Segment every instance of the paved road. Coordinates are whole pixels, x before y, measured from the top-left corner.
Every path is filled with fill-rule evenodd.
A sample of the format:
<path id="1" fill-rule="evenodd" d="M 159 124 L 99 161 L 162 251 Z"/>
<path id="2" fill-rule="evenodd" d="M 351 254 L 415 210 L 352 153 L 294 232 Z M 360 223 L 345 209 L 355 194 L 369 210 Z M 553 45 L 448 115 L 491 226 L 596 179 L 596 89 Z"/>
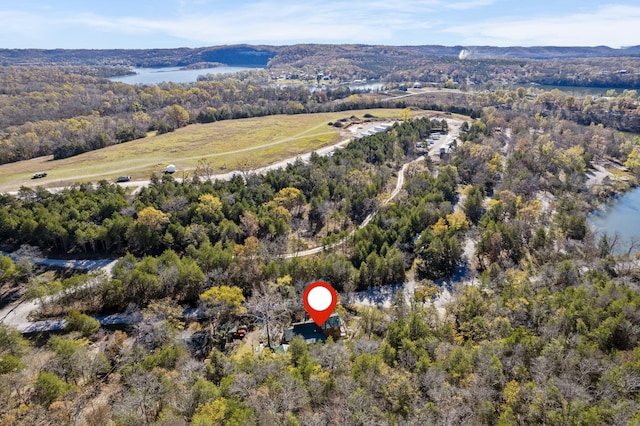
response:
<path id="1" fill-rule="evenodd" d="M 428 152 L 428 155 L 432 157 L 439 157 L 440 153 L 440 148 L 448 144 L 459 136 L 460 128 L 462 121 L 460 120 L 447 119 L 450 129 L 449 133 L 437 141 Z M 326 250 L 330 250 L 344 244 L 348 239 L 352 237 L 356 230 L 353 230 L 346 236 L 337 242 L 327 246 L 320 246 L 297 252 L 284 254 L 279 257 L 287 259 L 297 257 L 303 257 L 318 254 Z M 395 187 L 391 194 L 380 204 L 383 206 L 387 204 L 399 194 L 404 184 L 406 170 L 410 164 L 422 161 L 426 158 L 423 156 L 404 164 L 398 174 L 398 179 Z M 369 214 L 356 229 L 361 229 L 367 225 L 375 216 L 378 212 L 378 208 Z"/>
<path id="2" fill-rule="evenodd" d="M 406 302 L 410 304 L 418 283 L 411 277 L 406 282 L 369 288 L 369 290 L 345 294 L 344 298 L 347 302 L 363 306 L 377 306 L 388 308 L 392 305 L 398 291 L 402 291 Z M 468 264 L 459 267 L 454 276 L 447 280 L 440 280 L 436 283 L 441 287 L 441 292 L 433 302 L 442 318 L 446 315 L 445 307 L 452 297 L 452 287 L 453 283 L 462 284 L 474 284 L 476 280 L 466 278 Z M 447 120 L 451 129 L 448 134 L 435 142 L 428 152 L 429 157 L 439 158 L 441 147 L 446 145 L 458 137 L 462 120 Z M 328 247 L 317 247 L 297 253 L 287 254 L 281 257 L 288 258 L 313 255 L 336 247 L 344 243 L 356 231 L 352 231 L 347 237 Z M 402 188 L 404 184 L 406 168 L 412 163 L 424 160 L 424 156 L 405 164 L 399 172 L 395 189 L 383 203 L 383 205 L 395 198 Z M 377 210 L 366 217 L 358 228 L 362 228 L 372 220 Z M 474 248 L 473 242 L 468 246 Z"/>
<path id="3" fill-rule="evenodd" d="M 48 330 L 48 331 L 62 329 L 65 325 L 65 321 L 60 319 L 44 321 L 32 321 L 28 318 L 43 303 L 52 302 L 57 296 L 53 295 L 40 300 L 27 301 L 20 299 L 4 307 L 0 312 L 0 322 L 11 326 L 24 333 Z M 102 268 L 110 277 L 111 271 L 117 260 L 111 259 L 85 260 L 71 260 L 30 257 L 29 259 L 32 263 L 50 268 L 65 269 L 75 269 L 89 272 Z M 256 174 L 270 170 L 284 167 L 299 160 L 308 161 L 313 153 L 309 152 L 298 156 L 289 158 L 256 170 Z M 352 138 L 348 138 L 330 146 L 313 151 L 320 155 L 328 155 L 335 150 L 344 147 Z M 133 181 L 119 184 L 126 187 L 134 187 L 138 190 L 143 187 L 150 185 L 150 181 Z M 239 171 L 233 171 L 228 173 L 212 176 L 212 179 L 231 179 Z M 15 262 L 21 257 L 10 253 L 0 251 L 2 255 L 11 257 Z M 89 286 L 98 284 L 100 279 L 93 279 L 83 286 Z M 47 190 L 54 192 L 64 188 L 52 188 Z M 319 253 L 325 247 L 318 247 L 314 253 Z M 371 127 L 379 123 L 371 123 Z M 365 127 L 362 131 L 370 130 Z"/>
<path id="4" fill-rule="evenodd" d="M 28 318 L 35 311 L 44 303 L 48 303 L 57 299 L 61 295 L 52 295 L 40 300 L 32 300 L 28 301 L 22 298 L 4 307 L 0 312 L 0 322 L 13 327 L 22 333 L 28 333 L 46 330 L 50 331 L 64 328 L 66 322 L 62 319 L 58 319 L 43 321 L 33 321 Z M 36 264 L 54 268 L 72 268 L 89 272 L 99 270 L 103 270 L 109 277 L 117 260 L 110 259 L 94 260 L 67 260 L 35 258 L 29 258 L 30 261 Z M 79 287 L 86 288 L 97 285 L 102 281 L 99 277 L 95 277 Z M 18 257 L 1 251 L 0 254 L 16 259 Z"/>
<path id="5" fill-rule="evenodd" d="M 349 130 L 352 134 L 348 138 L 344 139 L 337 143 L 306 153 L 287 158 L 282 160 L 257 169 L 251 172 L 260 174 L 268 171 L 285 167 L 289 164 L 293 164 L 297 161 L 309 161 L 313 153 L 323 156 L 329 155 L 336 150 L 342 148 L 348 144 L 352 139 L 356 135 L 371 129 L 380 124 L 379 122 L 368 123 L 368 127 L 365 126 L 360 132 L 353 126 Z M 135 188 L 134 192 L 138 191 L 143 187 L 147 187 L 151 184 L 149 180 L 143 180 L 139 181 L 132 181 L 118 184 L 124 187 L 131 187 Z M 211 175 L 211 179 L 228 180 L 243 172 L 238 170 L 234 170 L 229 172 L 225 173 Z M 181 177 L 176 180 L 182 181 Z"/>
<path id="6" fill-rule="evenodd" d="M 81 271 L 92 271 L 101 268 L 108 267 L 114 263 L 115 259 L 97 259 L 93 260 L 79 259 L 56 259 L 36 257 L 29 257 L 28 260 L 36 265 L 54 269 L 73 269 Z M 13 261 L 17 261 L 22 257 L 11 253 L 0 251 L 0 255 L 11 257 Z"/>
<path id="7" fill-rule="evenodd" d="M 64 320 L 58 319 L 36 322 L 29 320 L 29 315 L 38 308 L 38 301 L 29 301 L 19 300 L 0 310 L 0 322 L 14 327 L 20 331 L 26 333 L 42 330 L 62 329 L 65 325 Z M 72 260 L 37 258 L 29 258 L 33 263 L 54 268 L 72 268 L 89 272 L 102 268 L 109 277 L 111 270 L 117 261 L 112 259 L 86 260 Z M 400 288 L 404 289 L 406 298 L 411 297 L 415 288 L 415 282 L 411 281 L 394 286 L 385 286 L 385 289 L 377 289 L 355 296 L 356 300 L 363 304 L 371 303 L 376 304 L 382 302 L 386 305 L 390 303 L 395 292 Z M 458 136 L 461 121 L 448 119 L 451 130 L 449 134 L 442 138 L 429 150 L 428 154 L 433 157 L 438 156 L 440 147 L 448 143 Z M 399 194 L 404 184 L 406 170 L 410 164 L 424 160 L 424 155 L 403 165 L 398 174 L 398 179 L 395 187 L 391 194 L 381 204 L 385 205 Z M 349 235 L 338 242 L 329 246 L 321 246 L 295 253 L 284 254 L 283 258 L 310 256 L 341 245 L 356 231 L 354 230 Z M 258 173 L 282 167 L 299 159 L 305 161 L 310 158 L 311 152 L 303 155 L 290 158 L 257 170 Z M 352 138 L 348 138 L 338 143 L 315 151 L 320 155 L 327 155 L 331 152 L 347 144 Z M 378 211 L 377 209 L 368 215 L 358 227 L 360 229 L 367 225 L 375 216 Z M 140 187 L 151 184 L 148 180 L 147 181 L 127 182 L 122 186 L 136 186 Z M 216 175 L 215 178 L 222 179 L 230 179 L 237 171 L 221 175 Z M 84 286 L 96 285 L 100 280 L 96 278 L 87 282 Z M 44 299 L 44 302 L 49 302 L 58 297 L 54 295 Z M 0 251 L 1 254 L 17 259 L 14 255 Z"/>
<path id="8" fill-rule="evenodd" d="M 279 257 L 286 258 L 303 257 L 317 254 L 323 251 L 332 249 L 345 243 L 348 239 L 352 237 L 356 230 L 364 228 L 375 216 L 378 212 L 378 208 L 375 211 L 366 216 L 360 225 L 339 241 L 328 246 L 320 246 L 310 249 L 293 253 L 285 254 Z M 398 174 L 396 186 L 392 192 L 381 204 L 381 207 L 385 205 L 398 195 L 404 184 L 405 179 L 404 175 L 407 168 L 410 164 L 423 161 L 425 157 L 421 155 L 421 157 L 404 164 Z"/>
<path id="9" fill-rule="evenodd" d="M 327 155 L 333 151 L 344 146 L 356 135 L 388 122 L 372 122 L 363 124 L 361 131 L 353 126 L 346 129 L 346 133 L 349 133 L 348 137 L 332 145 L 326 146 L 313 151 L 288 158 L 255 170 L 258 173 L 283 167 L 290 163 L 294 163 L 297 159 L 308 160 L 313 152 L 323 155 Z M 250 152 L 274 145 L 286 143 L 295 138 L 291 137 L 260 145 L 236 150 L 232 150 L 222 153 L 209 155 L 209 157 L 246 152 L 250 155 Z M 56 184 L 50 180 L 45 179 L 37 182 L 32 182 L 34 186 L 44 186 L 46 190 L 53 193 L 61 191 L 71 186 L 71 182 Z M 150 185 L 149 179 L 117 183 L 122 186 L 135 188 L 134 192 L 138 191 L 142 188 Z M 225 173 L 211 175 L 211 179 L 229 180 L 235 175 L 242 172 L 235 170 Z M 90 175 L 84 175 L 76 176 L 75 179 L 83 179 L 88 180 L 93 179 L 98 180 L 105 177 L 102 175 Z M 131 169 L 111 170 L 113 175 L 121 174 L 124 175 Z M 176 175 L 180 175 L 182 171 L 191 171 L 194 169 L 178 170 Z M 18 194 L 18 190 L 8 191 L 8 193 L 13 195 Z M 204 157 L 187 157 L 184 159 L 195 159 Z M 325 123 L 316 127 L 326 126 Z M 310 132 L 307 130 L 299 135 Z M 24 182 L 27 187 L 29 183 Z"/>

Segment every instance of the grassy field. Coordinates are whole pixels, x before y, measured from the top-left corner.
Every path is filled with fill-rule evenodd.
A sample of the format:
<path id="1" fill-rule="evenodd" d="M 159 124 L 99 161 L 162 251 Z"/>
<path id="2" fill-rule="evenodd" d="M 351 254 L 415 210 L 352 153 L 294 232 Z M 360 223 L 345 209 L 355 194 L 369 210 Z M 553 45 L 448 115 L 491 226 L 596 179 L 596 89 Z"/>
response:
<path id="1" fill-rule="evenodd" d="M 382 118 L 391 118 L 400 116 L 400 109 L 376 109 L 333 113 L 284 115 L 224 121 L 207 124 L 194 124 L 163 135 L 152 136 L 90 152 L 62 160 L 53 160 L 52 155 L 15 163 L 0 165 L 0 192 L 14 191 L 23 186 L 57 187 L 80 182 L 89 182 L 105 179 L 112 181 L 119 175 L 130 175 L 134 181 L 148 179 L 152 173 L 162 173 L 167 164 L 174 164 L 180 172 L 195 168 L 199 159 L 206 159 L 220 172 L 233 170 L 239 161 L 250 159 L 252 163 L 260 166 L 339 142 L 344 137 L 339 130 L 327 123 L 354 115 L 360 118 L 367 113 Z M 33 180 L 30 176 L 39 171 L 47 172 L 47 178 Z"/>

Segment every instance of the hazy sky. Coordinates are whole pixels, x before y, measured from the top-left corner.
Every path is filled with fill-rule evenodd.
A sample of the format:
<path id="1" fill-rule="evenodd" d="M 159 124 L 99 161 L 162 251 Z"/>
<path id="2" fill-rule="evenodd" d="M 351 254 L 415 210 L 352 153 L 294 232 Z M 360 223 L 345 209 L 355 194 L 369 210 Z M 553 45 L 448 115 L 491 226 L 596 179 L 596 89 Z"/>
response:
<path id="1" fill-rule="evenodd" d="M 372 0 L 326 1 L 202 0 L 0 0 L 0 48 L 123 48 L 192 47 L 239 43 L 280 45 L 302 43 L 351 43 L 401 45 L 421 45 L 425 44 L 458 45 L 532 46 L 537 45 L 586 46 L 606 45 L 616 47 L 640 44 L 640 3 L 636 0 L 607 2 L 586 0 L 410 0 L 390 1 Z"/>

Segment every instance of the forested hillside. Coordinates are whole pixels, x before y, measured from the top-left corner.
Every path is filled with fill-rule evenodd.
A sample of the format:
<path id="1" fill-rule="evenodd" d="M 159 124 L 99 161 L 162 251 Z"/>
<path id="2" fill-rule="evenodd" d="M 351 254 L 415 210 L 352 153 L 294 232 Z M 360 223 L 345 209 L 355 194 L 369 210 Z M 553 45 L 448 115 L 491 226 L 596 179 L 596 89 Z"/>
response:
<path id="1" fill-rule="evenodd" d="M 635 110 L 637 106 L 630 95 L 615 108 L 609 108 L 609 99 L 623 92 L 640 87 L 640 62 L 636 56 L 613 57 L 603 52 L 600 58 L 582 57 L 538 60 L 504 57 L 497 59 L 433 55 L 429 49 L 357 45 L 326 46 L 322 45 L 295 45 L 276 48 L 242 46 L 231 48 L 211 48 L 194 51 L 187 49 L 148 51 L 98 51 L 94 58 L 117 58 L 98 61 L 99 66 L 80 65 L 92 51 L 3 51 L 8 65 L 0 68 L 0 163 L 13 162 L 51 154 L 57 159 L 144 137 L 151 132 L 164 133 L 191 123 L 279 114 L 304 113 L 387 106 L 393 94 L 364 100 L 350 97 L 359 92 L 343 84 L 351 81 L 373 79 L 386 83 L 391 89 L 416 83 L 429 87 L 471 91 L 476 88 L 495 90 L 514 90 L 519 86 L 529 89 L 531 85 L 578 86 L 618 90 L 606 98 L 584 101 L 584 109 L 576 102 L 560 103 L 547 99 L 543 102 L 547 109 L 562 109 L 582 124 L 599 123 L 622 130 L 639 131 L 637 115 L 620 110 Z M 150 66 L 195 64 L 205 62 L 236 64 L 243 57 L 266 69 L 229 76 L 202 76 L 199 81 L 191 84 L 130 85 L 112 82 L 104 78 L 128 72 L 125 66 L 129 64 Z M 475 93 L 462 101 L 426 95 L 414 103 L 421 107 L 470 112 L 480 106 L 495 105 L 494 100 L 484 101 L 491 94 Z M 300 82 L 282 84 L 275 79 L 281 75 L 306 76 Z M 330 79 L 330 84 L 309 91 L 309 86 L 318 85 L 320 75 Z M 136 63 L 122 58 L 144 58 Z M 22 55 L 32 59 L 21 61 Z M 51 62 L 61 65 L 42 65 Z"/>
<path id="2" fill-rule="evenodd" d="M 435 45 L 413 46 L 328 45 L 261 46 L 241 45 L 216 46 L 196 48 L 160 49 L 105 49 L 57 49 L 53 50 L 37 49 L 0 49 L 0 62 L 4 65 L 125 65 L 143 67 L 182 66 L 200 62 L 218 62 L 230 65 L 246 65 L 265 66 L 272 57 L 280 55 L 287 56 L 292 52 L 307 48 L 308 52 L 325 51 L 334 57 L 341 56 L 344 50 L 357 50 L 381 53 L 394 52 L 442 57 L 451 56 L 457 57 L 464 48 L 470 57 L 494 59 L 502 58 L 541 59 L 611 57 L 631 57 L 640 55 L 639 46 L 631 46 L 620 49 L 613 49 L 605 46 L 593 47 L 555 47 L 551 46 L 531 47 L 456 46 L 439 46 Z"/>
<path id="3" fill-rule="evenodd" d="M 592 197 L 622 190 L 627 183 L 618 179 L 594 186 L 586 185 L 586 169 L 601 158 L 633 158 L 638 139 L 600 126 L 582 126 L 557 116 L 518 114 L 540 104 L 523 96 L 510 108 L 485 108 L 480 118 L 463 125 L 460 147 L 438 164 L 425 162 L 410 170 L 401 198 L 381 208 L 375 218 L 344 245 L 316 257 L 284 259 L 278 253 L 300 250 L 299 229 L 338 236 L 369 213 L 400 163 L 415 158 L 415 144 L 443 123 L 422 119 L 410 120 L 385 133 L 361 139 L 331 157 L 314 156 L 310 164 L 297 163 L 284 169 L 224 182 L 196 178 L 180 183 L 168 176 L 133 196 L 108 183 L 70 189 L 59 194 L 24 189 L 17 197 L 4 196 L 0 224 L 5 240 L 55 250 L 106 253 L 130 251 L 98 287 L 72 289 L 83 281 L 46 282 L 27 267 L 2 258 L 4 287 L 27 287 L 32 298 L 66 288 L 61 300 L 42 305 L 41 315 L 67 315 L 67 335 L 50 337 L 45 345 L 26 342 L 8 328 L 2 327 L 3 421 L 24 424 L 82 419 L 89 424 L 133 424 L 363 424 L 630 424 L 637 420 L 638 334 L 638 267 L 631 257 L 614 257 L 612 238 L 595 238 L 584 221 Z M 342 296 L 339 311 L 349 327 L 349 339 L 311 345 L 294 339 L 287 353 L 253 352 L 258 340 L 239 344 L 225 340 L 225 326 L 260 314 L 257 300 L 277 296 L 286 315 L 270 325 L 273 334 L 303 314 L 299 297 L 307 282 L 320 278 L 332 282 Z M 347 293 L 406 280 L 407 272 L 422 279 L 408 301 L 400 292 L 387 310 L 351 302 Z M 480 273 L 471 285 L 460 285 L 444 308 L 432 279 L 447 277 L 463 262 L 462 247 L 470 237 L 477 240 L 469 267 Z M 144 321 L 124 332 L 102 330 L 82 313 L 111 312 L 126 309 L 142 309 Z M 217 312 L 205 324 L 185 323 L 180 311 L 188 304 Z M 196 344 L 189 336 L 210 336 Z M 255 323 L 257 334 L 265 324 Z"/>
<path id="4" fill-rule="evenodd" d="M 270 58 L 277 54 L 279 48 L 271 46 L 259 46 L 238 45 L 234 46 L 216 46 L 199 48 L 155 49 L 61 49 L 50 50 L 40 49 L 0 49 L 0 65 L 65 65 L 151 67 L 184 66 L 202 62 L 217 62 L 229 65 L 254 66 L 265 66 Z"/>
<path id="5" fill-rule="evenodd" d="M 640 423 L 640 269 L 636 240 L 598 233 L 589 226 L 588 215 L 600 203 L 637 185 L 640 172 L 640 121 L 636 58 L 486 59 L 427 56 L 417 48 L 297 45 L 279 48 L 266 69 L 227 76 L 206 76 L 191 84 L 129 85 L 108 81 L 114 68 L 72 65 L 11 65 L 0 69 L 0 162 L 11 162 L 47 154 L 61 158 L 198 123 L 265 115 L 344 111 L 345 120 L 331 123 L 376 121 L 375 107 L 398 108 L 387 130 L 353 139 L 341 149 L 259 173 L 248 158 L 229 181 L 216 179 L 207 160 L 183 175 L 152 176 L 135 190 L 103 181 L 47 190 L 39 186 L 0 196 L 0 249 L 14 254 L 0 261 L 0 425 L 220 425 L 387 425 L 533 425 L 631 425 Z M 283 341 L 283 329 L 307 317 L 301 298 L 306 285 L 317 280 L 329 281 L 340 295 L 336 311 L 346 327 L 346 336 L 324 342 Z M 38 257 L 115 260 L 109 267 L 89 273 L 48 269 L 32 263 Z M 545 90 L 531 81 L 608 87 L 598 94 Z M 373 77 L 388 85 L 384 90 L 357 92 L 338 82 Z M 19 332 L 40 319 L 55 332 Z M 104 321 L 111 313 L 127 320 L 116 325 Z M 155 52 L 172 59 L 190 52 Z M 19 317 L 18 328 L 3 322 Z M 298 75 L 281 83 L 280 75 Z M 367 107 L 366 118 L 354 110 Z M 74 52 L 80 62 L 87 52 Z"/>

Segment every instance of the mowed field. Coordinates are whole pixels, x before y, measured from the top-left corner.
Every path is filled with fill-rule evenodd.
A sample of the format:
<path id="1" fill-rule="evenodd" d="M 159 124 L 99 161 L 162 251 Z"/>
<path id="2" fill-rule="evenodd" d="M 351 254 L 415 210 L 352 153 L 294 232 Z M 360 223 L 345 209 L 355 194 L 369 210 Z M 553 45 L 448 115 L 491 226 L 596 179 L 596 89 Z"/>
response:
<path id="1" fill-rule="evenodd" d="M 215 169 L 217 173 L 234 170 L 238 163 L 249 159 L 255 166 L 262 166 L 336 143 L 348 137 L 327 123 L 354 116 L 361 118 L 367 113 L 380 118 L 391 118 L 400 117 L 400 109 L 374 109 L 331 113 L 283 115 L 223 121 L 207 124 L 194 124 L 163 135 L 153 136 L 113 146 L 57 161 L 49 156 L 4 165 L 0 165 L 0 192 L 16 191 L 22 186 L 58 187 L 76 183 L 93 182 L 103 179 L 114 181 L 119 175 L 130 175 L 134 181 L 147 179 L 154 173 L 161 174 L 168 164 L 174 164 L 178 170 L 177 175 L 181 177 L 181 172 L 194 169 L 200 159 L 206 159 Z M 31 179 L 33 172 L 47 172 L 47 177 L 35 180 Z"/>

